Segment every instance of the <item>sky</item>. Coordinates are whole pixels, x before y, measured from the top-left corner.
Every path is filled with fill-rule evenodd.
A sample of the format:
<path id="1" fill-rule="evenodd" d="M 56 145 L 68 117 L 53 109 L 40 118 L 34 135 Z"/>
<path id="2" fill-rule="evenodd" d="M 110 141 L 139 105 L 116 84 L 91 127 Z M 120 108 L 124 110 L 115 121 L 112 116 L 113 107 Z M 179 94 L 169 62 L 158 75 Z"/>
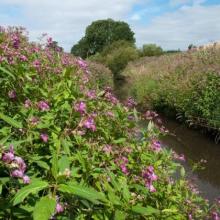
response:
<path id="1" fill-rule="evenodd" d="M 45 32 L 56 41 L 68 52 L 74 44 L 78 42 L 84 34 L 86 28 L 92 21 L 110 18 L 127 22 L 135 33 L 136 43 L 139 48 L 144 44 L 155 43 L 159 45 L 165 50 L 173 50 L 177 49 L 186 50 L 189 44 L 200 45 L 216 41 L 220 41 L 220 0 L 86 0 L 84 1 L 68 0 L 0 0 L 0 26 L 24 26 L 29 32 L 30 40 L 35 41 Z"/>

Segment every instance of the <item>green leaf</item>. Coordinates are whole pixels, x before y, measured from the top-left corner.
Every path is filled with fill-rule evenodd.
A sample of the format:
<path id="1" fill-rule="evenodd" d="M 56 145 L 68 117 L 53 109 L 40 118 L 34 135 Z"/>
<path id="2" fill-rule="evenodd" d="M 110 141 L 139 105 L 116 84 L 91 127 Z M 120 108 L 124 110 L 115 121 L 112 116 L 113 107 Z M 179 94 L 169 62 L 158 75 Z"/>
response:
<path id="1" fill-rule="evenodd" d="M 10 76 L 15 80 L 16 80 L 15 76 L 9 71 L 1 66 L 0 65 L 0 70 L 4 73 L 5 73 Z"/>
<path id="2" fill-rule="evenodd" d="M 39 202 L 37 202 L 34 208 L 33 215 L 33 219 L 36 220 L 46 220 L 50 219 L 50 217 L 54 214 L 56 205 L 56 202 L 54 198 L 49 198 L 47 195 L 46 197 L 42 197 Z"/>
<path id="3" fill-rule="evenodd" d="M 119 138 L 121 139 L 114 140 L 113 143 L 116 144 L 120 144 L 125 142 L 126 140 L 126 138 Z"/>
<path id="4" fill-rule="evenodd" d="M 34 163 L 35 163 L 40 167 L 46 169 L 44 170 L 49 170 L 50 168 L 48 164 L 44 161 L 34 161 Z"/>
<path id="5" fill-rule="evenodd" d="M 4 145 L 10 137 L 12 135 L 9 135 L 5 137 L 0 140 L 0 145 Z"/>
<path id="6" fill-rule="evenodd" d="M 82 186 L 78 185 L 72 185 L 74 184 L 69 185 L 61 184 L 60 186 L 59 184 L 58 190 L 65 193 L 69 193 L 79 197 L 90 201 L 95 204 L 99 204 L 101 202 L 99 201 L 105 202 L 107 201 L 104 195 L 104 194 L 101 193 L 96 191 L 95 189 Z"/>
<path id="7" fill-rule="evenodd" d="M 65 139 L 61 139 L 61 145 L 63 146 L 64 152 L 68 155 L 70 155 L 70 148 L 72 145 L 73 144 L 69 141 Z"/>
<path id="8" fill-rule="evenodd" d="M 14 206 L 22 202 L 23 202 L 24 199 L 30 194 L 35 194 L 42 190 L 43 189 L 47 187 L 48 187 L 48 183 L 44 181 L 38 181 L 38 180 L 33 182 L 29 185 L 24 187 L 17 192 L 13 200 L 13 204 Z"/>
<path id="9" fill-rule="evenodd" d="M 68 156 L 65 155 L 61 157 L 58 162 L 59 172 L 63 173 L 65 170 L 65 169 L 69 169 L 70 167 L 70 162 Z"/>
<path id="10" fill-rule="evenodd" d="M 116 210 L 114 218 L 114 220 L 125 220 L 126 218 L 126 213 L 118 210 Z"/>
<path id="11" fill-rule="evenodd" d="M 18 122 L 12 118 L 7 116 L 0 112 L 0 119 L 4 120 L 4 121 L 14 127 L 18 128 L 22 128 L 22 124 L 19 122 Z"/>
<path id="12" fill-rule="evenodd" d="M 140 205 L 135 205 L 137 206 L 133 206 L 131 210 L 135 213 L 138 214 L 140 214 L 146 216 L 150 216 L 154 214 L 158 214 L 159 212 L 160 211 L 150 206 L 144 207 Z"/>

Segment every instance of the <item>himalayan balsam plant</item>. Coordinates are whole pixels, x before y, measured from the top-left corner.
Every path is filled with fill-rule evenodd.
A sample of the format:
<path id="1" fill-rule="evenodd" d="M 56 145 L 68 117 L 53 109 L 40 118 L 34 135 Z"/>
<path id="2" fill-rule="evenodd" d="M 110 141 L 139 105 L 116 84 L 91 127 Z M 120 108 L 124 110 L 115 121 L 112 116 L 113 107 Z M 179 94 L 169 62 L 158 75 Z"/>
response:
<path id="1" fill-rule="evenodd" d="M 29 43 L 23 29 L 19 28 L 0 28 L 0 35 L 0 178 L 0 219 L 33 219 L 37 220 L 58 219 L 92 219 L 96 220 L 107 219 L 123 220 L 129 219 L 219 219 L 219 202 L 212 207 L 193 190 L 186 179 L 183 167 L 173 160 L 182 158 L 163 148 L 158 140 L 158 135 L 165 130 L 162 126 L 160 130 L 150 121 L 147 129 L 143 130 L 137 127 L 138 121 L 144 118 L 155 117 L 155 113 L 148 112 L 143 116 L 134 109 L 136 104 L 131 98 L 123 106 L 113 94 L 111 88 L 100 90 L 98 85 L 89 82 L 92 75 L 86 62 L 61 51 L 57 48 L 51 47 L 51 37 L 43 44 Z M 180 171 L 181 175 L 180 179 L 174 179 L 173 174 Z"/>

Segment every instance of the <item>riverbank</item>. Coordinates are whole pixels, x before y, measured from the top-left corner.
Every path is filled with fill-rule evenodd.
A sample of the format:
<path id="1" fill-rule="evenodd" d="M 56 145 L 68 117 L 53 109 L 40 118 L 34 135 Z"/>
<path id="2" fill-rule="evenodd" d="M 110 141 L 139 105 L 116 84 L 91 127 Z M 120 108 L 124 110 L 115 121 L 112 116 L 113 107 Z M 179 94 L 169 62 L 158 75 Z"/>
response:
<path id="1" fill-rule="evenodd" d="M 146 109 L 156 109 L 170 115 L 175 117 L 191 126 L 199 128 L 203 128 L 216 134 L 219 132 L 220 128 L 220 50 L 212 48 L 208 50 L 195 52 L 188 52 L 149 58 L 151 57 L 143 58 L 131 63 L 128 66 L 122 74 L 126 79 L 128 90 L 128 94 L 136 98 L 136 99 L 141 106 Z"/>
<path id="2" fill-rule="evenodd" d="M 164 115 L 160 115 L 164 126 L 170 132 L 165 136 L 161 136 L 160 140 L 165 148 L 173 150 L 180 155 L 184 155 L 185 161 L 181 162 L 185 169 L 187 178 L 189 179 L 197 186 L 200 193 L 204 198 L 208 199 L 211 203 L 215 202 L 216 195 L 220 195 L 220 177 L 218 172 L 220 165 L 220 143 L 216 144 L 211 137 L 205 135 L 197 130 L 190 128 L 179 122 Z M 127 99 L 129 87 L 122 81 L 115 81 L 115 87 L 114 87 L 116 96 L 123 102 Z M 192 167 L 196 165 L 202 165 L 203 169 L 198 169 L 192 172 Z M 143 121 L 140 126 L 143 127 L 147 127 L 147 123 Z M 143 111 L 145 109 L 139 109 Z"/>

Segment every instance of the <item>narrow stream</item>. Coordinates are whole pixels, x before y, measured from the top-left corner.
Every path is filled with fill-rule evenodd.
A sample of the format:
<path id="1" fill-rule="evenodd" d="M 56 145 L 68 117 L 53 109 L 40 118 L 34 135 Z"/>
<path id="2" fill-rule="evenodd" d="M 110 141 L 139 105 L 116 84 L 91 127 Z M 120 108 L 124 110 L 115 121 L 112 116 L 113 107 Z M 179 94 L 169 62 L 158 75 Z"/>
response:
<path id="1" fill-rule="evenodd" d="M 214 140 L 210 139 L 204 135 L 179 123 L 174 120 L 169 119 L 165 117 L 162 117 L 163 123 L 166 128 L 170 131 L 170 134 L 160 140 L 163 144 L 177 152 L 179 154 L 184 154 L 187 161 L 183 163 L 183 164 L 187 172 L 186 172 L 189 177 L 194 179 L 194 182 L 197 186 L 199 190 L 201 195 L 212 202 L 220 196 L 220 144 L 215 144 Z M 126 98 L 128 89 L 125 84 L 121 81 L 115 83 L 115 94 L 120 100 L 124 100 Z M 201 159 L 206 160 L 205 169 L 196 171 L 192 174 L 190 166 L 191 161 L 195 162 L 199 162 Z"/>

